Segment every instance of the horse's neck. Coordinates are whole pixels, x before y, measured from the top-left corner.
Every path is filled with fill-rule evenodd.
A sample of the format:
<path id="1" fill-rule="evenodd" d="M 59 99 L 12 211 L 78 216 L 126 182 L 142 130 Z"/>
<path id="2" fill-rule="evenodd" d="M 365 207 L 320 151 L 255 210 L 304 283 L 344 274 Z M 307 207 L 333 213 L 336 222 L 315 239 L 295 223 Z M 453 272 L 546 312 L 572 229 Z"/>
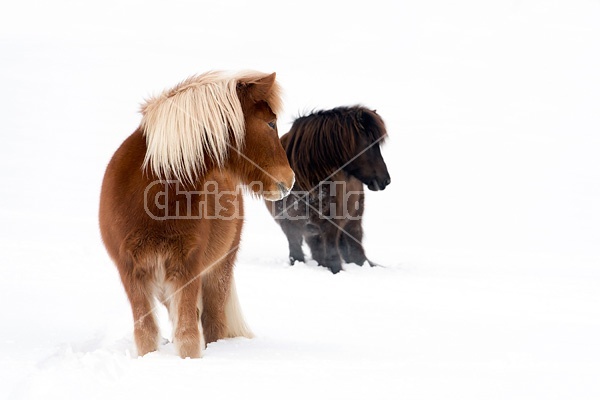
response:
<path id="1" fill-rule="evenodd" d="M 232 188 L 239 184 L 239 179 L 231 171 L 226 168 L 212 168 L 197 178 L 194 184 L 195 190 L 201 190 L 205 188 L 209 187 L 213 184 L 216 184 L 216 190 L 221 191 L 228 190 L 232 190 Z"/>
<path id="2" fill-rule="evenodd" d="M 319 201 L 327 197 L 343 198 L 349 192 L 363 192 L 363 183 L 352 175 L 350 175 L 344 171 L 339 171 L 327 179 L 320 182 L 318 186 L 308 192 L 312 201 Z"/>

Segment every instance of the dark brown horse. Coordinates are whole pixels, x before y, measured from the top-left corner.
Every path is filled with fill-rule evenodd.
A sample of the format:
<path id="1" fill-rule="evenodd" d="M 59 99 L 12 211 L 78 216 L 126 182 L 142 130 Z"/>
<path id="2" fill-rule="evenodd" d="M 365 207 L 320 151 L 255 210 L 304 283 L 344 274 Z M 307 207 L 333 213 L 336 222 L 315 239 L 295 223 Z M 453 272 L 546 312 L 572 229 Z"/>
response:
<path id="1" fill-rule="evenodd" d="M 380 151 L 380 147 L 387 135 L 384 121 L 375 111 L 359 106 L 352 106 L 320 111 L 296 119 L 291 128 L 281 139 L 291 166 L 297 177 L 291 196 L 267 205 L 288 239 L 290 262 L 305 261 L 302 247 L 303 239 L 307 242 L 314 260 L 336 273 L 342 269 L 342 260 L 362 266 L 367 259 L 362 243 L 363 232 L 362 219 L 364 208 L 363 183 L 371 190 L 383 190 L 390 182 L 390 176 Z"/>
<path id="2" fill-rule="evenodd" d="M 107 167 L 102 187 L 99 215 L 102 237 L 107 250 L 117 267 L 132 308 L 134 323 L 134 336 L 139 356 L 156 350 L 160 337 L 153 306 L 155 297 L 167 307 L 174 329 L 174 341 L 180 357 L 199 357 L 205 344 L 223 338 L 239 336 L 252 337 L 242 317 L 233 279 L 233 268 L 239 244 L 243 220 L 242 194 L 238 188 L 239 184 L 250 185 L 251 190 L 269 200 L 279 200 L 289 193 L 294 181 L 294 176 L 278 138 L 276 127 L 276 114 L 280 111 L 281 103 L 275 75 L 250 72 L 227 75 L 218 71 L 192 77 L 146 102 L 142 109 L 143 118 L 140 126 L 117 150 Z"/>

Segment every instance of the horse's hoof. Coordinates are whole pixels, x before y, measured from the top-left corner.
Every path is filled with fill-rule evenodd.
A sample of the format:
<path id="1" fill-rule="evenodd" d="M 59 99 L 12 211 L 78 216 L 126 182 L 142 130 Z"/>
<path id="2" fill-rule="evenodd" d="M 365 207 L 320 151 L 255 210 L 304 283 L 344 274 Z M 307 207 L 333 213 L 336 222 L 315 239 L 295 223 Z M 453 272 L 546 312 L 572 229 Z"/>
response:
<path id="1" fill-rule="evenodd" d="M 370 267 L 386 268 L 387 267 L 381 264 L 376 263 L 369 260 L 367 260 L 368 263 Z"/>
<path id="2" fill-rule="evenodd" d="M 303 258 L 289 257 L 289 261 L 292 266 L 296 264 L 294 263 L 300 262 L 304 263 L 306 261 Z"/>
<path id="3" fill-rule="evenodd" d="M 327 266 L 328 269 L 334 274 L 336 274 L 343 270 L 342 269 L 342 268 L 343 267 L 335 265 L 337 266 Z"/>

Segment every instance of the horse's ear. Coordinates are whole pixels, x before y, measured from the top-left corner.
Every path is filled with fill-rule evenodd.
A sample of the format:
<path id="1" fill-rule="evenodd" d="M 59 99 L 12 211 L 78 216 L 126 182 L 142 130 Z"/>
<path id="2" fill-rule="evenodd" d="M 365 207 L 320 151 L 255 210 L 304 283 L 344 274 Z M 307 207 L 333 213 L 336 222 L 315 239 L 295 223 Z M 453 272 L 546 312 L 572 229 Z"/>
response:
<path id="1" fill-rule="evenodd" d="M 252 99 L 256 102 L 260 101 L 267 100 L 275 82 L 276 74 L 274 71 L 273 73 L 264 77 L 248 83 L 248 93 Z"/>

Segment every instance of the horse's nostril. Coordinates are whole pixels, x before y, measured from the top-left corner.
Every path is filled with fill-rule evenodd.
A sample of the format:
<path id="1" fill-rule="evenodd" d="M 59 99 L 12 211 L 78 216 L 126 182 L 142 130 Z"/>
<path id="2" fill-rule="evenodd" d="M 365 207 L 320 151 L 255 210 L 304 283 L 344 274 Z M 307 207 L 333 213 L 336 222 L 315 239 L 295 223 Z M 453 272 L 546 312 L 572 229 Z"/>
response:
<path id="1" fill-rule="evenodd" d="M 283 182 L 279 182 L 278 181 L 277 186 L 279 190 L 284 196 L 284 197 L 288 195 L 290 191 L 290 187 L 289 189 Z"/>
<path id="2" fill-rule="evenodd" d="M 389 177 L 385 179 L 384 184 L 386 186 L 390 184 L 391 182 L 391 178 Z"/>

